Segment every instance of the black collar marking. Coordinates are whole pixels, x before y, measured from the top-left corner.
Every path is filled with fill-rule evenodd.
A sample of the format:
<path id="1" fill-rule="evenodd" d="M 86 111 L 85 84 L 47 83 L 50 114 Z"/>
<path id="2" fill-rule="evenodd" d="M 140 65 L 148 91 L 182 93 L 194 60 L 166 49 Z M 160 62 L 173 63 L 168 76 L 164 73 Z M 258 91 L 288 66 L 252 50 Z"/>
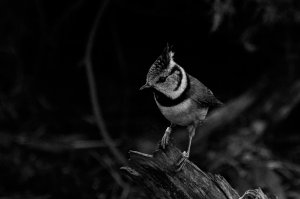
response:
<path id="1" fill-rule="evenodd" d="M 184 91 L 180 96 L 175 99 L 172 99 L 168 97 L 162 93 L 154 89 L 154 94 L 155 98 L 160 105 L 162 106 L 169 107 L 174 106 L 179 104 L 188 98 L 187 94 L 190 88 L 190 81 L 188 77 L 188 75 L 186 75 L 187 79 L 187 85 Z"/>

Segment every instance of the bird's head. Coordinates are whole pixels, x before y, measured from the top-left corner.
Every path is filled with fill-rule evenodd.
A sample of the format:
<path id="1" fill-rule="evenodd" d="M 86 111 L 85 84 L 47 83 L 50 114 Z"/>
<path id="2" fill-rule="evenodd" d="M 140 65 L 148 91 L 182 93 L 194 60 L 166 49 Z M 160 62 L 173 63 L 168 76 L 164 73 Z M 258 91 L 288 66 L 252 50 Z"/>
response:
<path id="1" fill-rule="evenodd" d="M 148 88 L 151 88 L 156 90 L 164 94 L 169 97 L 174 99 L 178 97 L 181 93 L 178 93 L 178 89 L 180 88 L 182 82 L 184 70 L 174 61 L 173 56 L 174 58 L 174 53 L 171 49 L 168 43 L 162 53 L 152 65 L 149 70 L 147 76 L 146 80 L 146 84 L 140 88 L 140 90 Z"/>

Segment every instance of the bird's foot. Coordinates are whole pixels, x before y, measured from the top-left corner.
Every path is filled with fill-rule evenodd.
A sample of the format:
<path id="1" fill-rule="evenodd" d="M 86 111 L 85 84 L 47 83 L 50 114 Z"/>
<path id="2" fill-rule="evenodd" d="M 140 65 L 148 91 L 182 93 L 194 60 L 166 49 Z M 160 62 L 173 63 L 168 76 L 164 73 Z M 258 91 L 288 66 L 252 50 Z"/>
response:
<path id="1" fill-rule="evenodd" d="M 185 151 L 182 153 L 182 156 L 178 162 L 176 163 L 176 167 L 177 167 L 175 171 L 177 172 L 181 171 L 189 157 L 189 153 Z"/>
<path id="2" fill-rule="evenodd" d="M 162 138 L 161 143 L 162 148 L 165 149 L 169 142 L 171 131 L 171 127 L 168 127 L 165 132 Z"/>

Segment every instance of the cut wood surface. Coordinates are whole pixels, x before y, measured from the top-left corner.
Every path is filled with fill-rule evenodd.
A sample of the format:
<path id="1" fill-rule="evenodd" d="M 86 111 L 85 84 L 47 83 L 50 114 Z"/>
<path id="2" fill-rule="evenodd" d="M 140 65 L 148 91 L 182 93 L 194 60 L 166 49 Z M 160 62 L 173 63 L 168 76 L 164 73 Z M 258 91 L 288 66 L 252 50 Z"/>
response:
<path id="1" fill-rule="evenodd" d="M 267 199 L 268 197 L 263 193 L 261 189 L 249 190 L 241 197 L 239 195 L 222 176 L 205 173 L 194 164 L 188 160 L 182 170 L 175 173 L 177 161 L 181 158 L 181 153 L 179 149 L 170 144 L 165 150 L 159 149 L 151 155 L 135 151 L 130 151 L 129 165 L 121 168 L 124 174 L 131 179 L 132 182 L 143 187 L 149 198 L 171 199 L 190 199 L 194 198 L 201 199 L 229 199 L 248 198 Z"/>

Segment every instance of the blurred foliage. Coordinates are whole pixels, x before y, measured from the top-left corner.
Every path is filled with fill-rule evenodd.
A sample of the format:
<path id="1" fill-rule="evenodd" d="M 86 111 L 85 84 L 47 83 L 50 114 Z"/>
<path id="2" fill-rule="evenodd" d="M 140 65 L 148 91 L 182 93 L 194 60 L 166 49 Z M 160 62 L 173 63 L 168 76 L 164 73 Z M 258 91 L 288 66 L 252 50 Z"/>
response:
<path id="1" fill-rule="evenodd" d="M 21 198 L 61 198 L 65 197 L 82 198 L 147 198 L 141 190 L 120 176 L 118 163 L 112 157 L 105 143 L 101 139 L 92 114 L 85 71 L 81 65 L 90 30 L 101 2 L 73 1 L 11 1 L 5 0 L 0 2 L 0 155 L 0 198 L 14 199 Z M 291 81 L 299 76 L 297 65 L 299 61 L 299 38 L 300 6 L 298 0 L 235 0 L 175 1 L 137 1 L 110 1 L 98 28 L 93 51 L 94 74 L 97 80 L 100 105 L 103 109 L 103 115 L 115 145 L 125 156 L 128 149 L 135 149 L 147 152 L 153 152 L 168 122 L 162 117 L 154 105 L 151 94 L 137 94 L 139 86 L 143 83 L 146 71 L 167 41 L 175 44 L 179 62 L 188 66 L 198 66 L 187 68 L 194 74 L 205 74 L 200 78 L 224 101 L 234 98 L 253 86 L 262 75 L 270 74 L 283 81 Z M 238 134 L 226 135 L 220 139 L 216 136 L 212 136 L 207 144 L 211 146 L 190 159 L 197 162 L 199 167 L 211 172 L 223 175 L 241 194 L 247 189 L 261 187 L 281 198 L 300 198 L 300 168 L 299 127 L 296 122 L 299 116 L 299 107 L 295 107 L 285 121 L 261 134 L 255 134 L 250 128 L 262 128 L 260 123 L 245 129 Z M 185 140 L 187 137 L 185 133 L 175 133 L 176 140 Z"/>

